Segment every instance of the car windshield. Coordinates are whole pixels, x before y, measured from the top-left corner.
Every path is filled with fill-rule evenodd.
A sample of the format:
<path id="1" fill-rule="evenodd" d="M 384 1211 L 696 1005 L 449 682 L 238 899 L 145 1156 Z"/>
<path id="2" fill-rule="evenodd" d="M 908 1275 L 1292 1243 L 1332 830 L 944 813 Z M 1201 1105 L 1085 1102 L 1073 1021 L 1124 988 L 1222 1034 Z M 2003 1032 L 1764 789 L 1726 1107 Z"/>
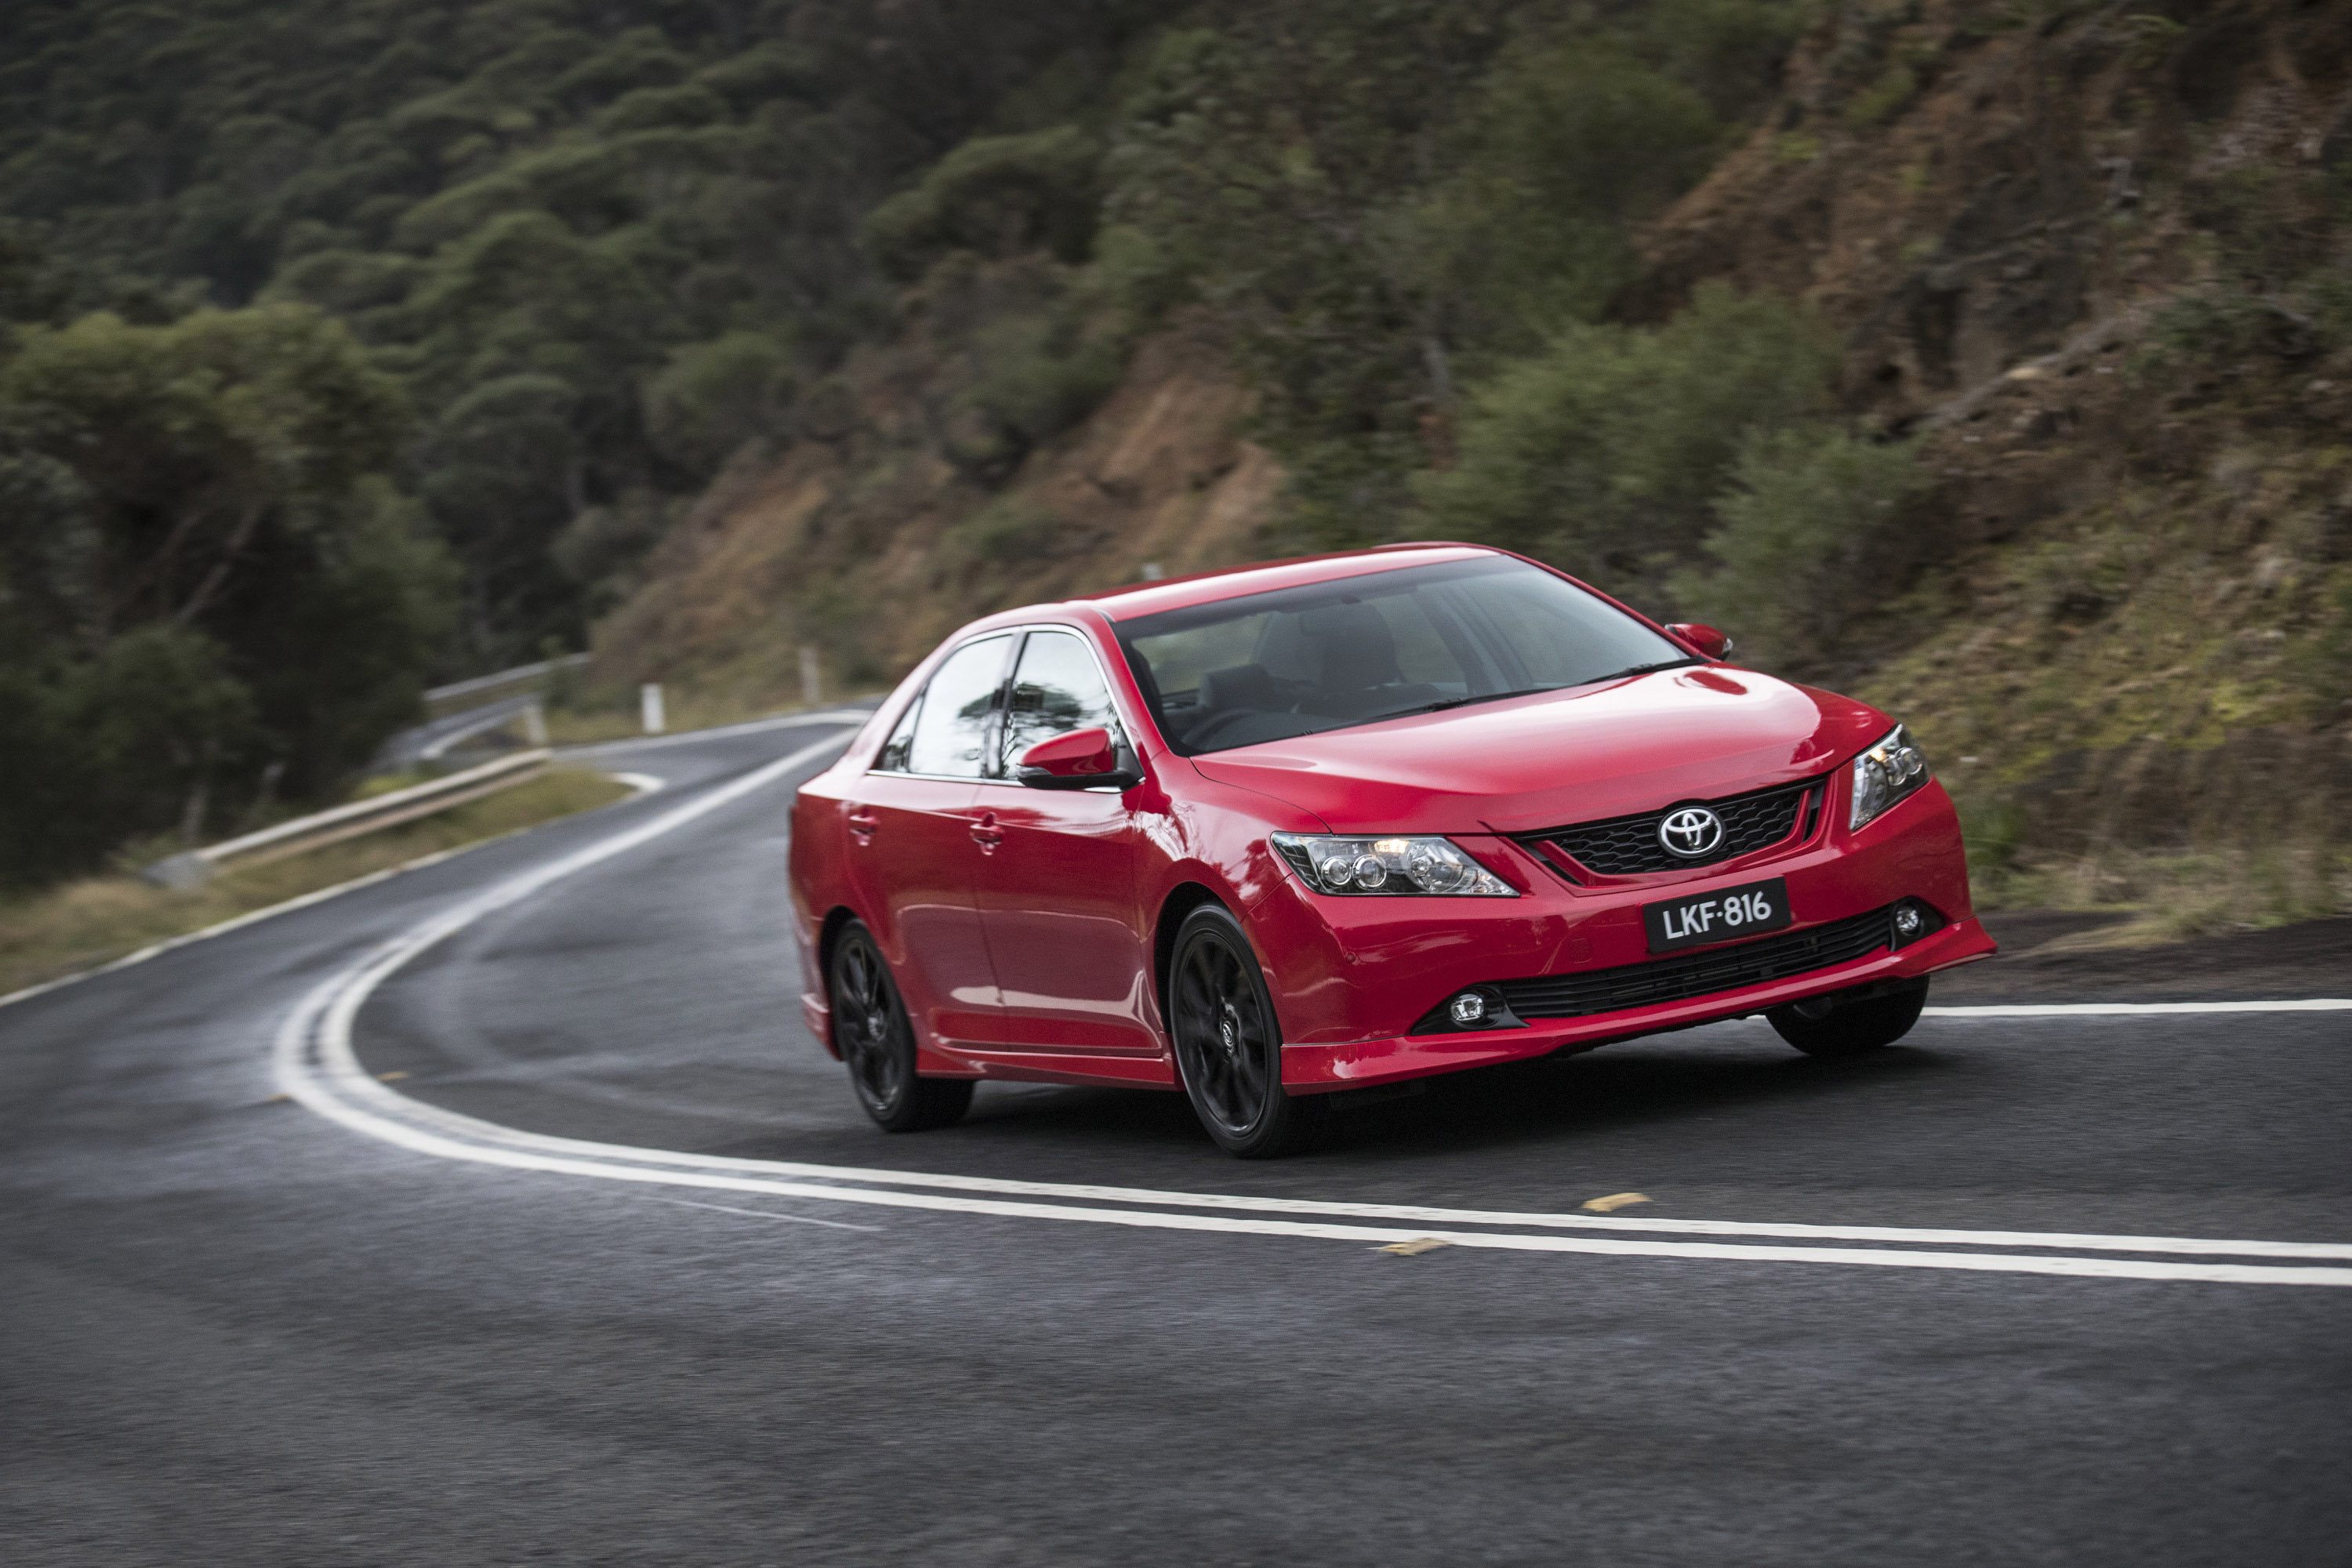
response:
<path id="1" fill-rule="evenodd" d="M 1119 623 L 1119 640 L 1164 736 L 1183 755 L 1198 754 L 1699 661 L 1667 638 L 1593 595 L 1522 561 L 1494 557 L 1384 572 L 1225 600 Z"/>

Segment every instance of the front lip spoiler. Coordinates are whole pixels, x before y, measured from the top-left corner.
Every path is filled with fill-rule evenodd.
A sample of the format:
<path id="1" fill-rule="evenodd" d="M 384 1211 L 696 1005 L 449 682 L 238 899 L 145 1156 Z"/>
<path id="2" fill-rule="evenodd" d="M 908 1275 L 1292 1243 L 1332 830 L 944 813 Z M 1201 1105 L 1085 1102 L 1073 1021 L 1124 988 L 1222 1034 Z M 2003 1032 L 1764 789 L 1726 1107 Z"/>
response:
<path id="1" fill-rule="evenodd" d="M 1997 945 L 1973 915 L 1895 952 L 1879 951 L 1860 959 L 1768 983 L 1689 999 L 1570 1019 L 1528 1020 L 1528 1027 L 1437 1035 L 1386 1037 L 1345 1043 L 1283 1046 L 1283 1081 L 1287 1093 L 1321 1093 L 1591 1048 L 1610 1043 L 1760 1013 L 1775 1006 L 1882 980 L 1915 978 L 1992 955 Z"/>
<path id="2" fill-rule="evenodd" d="M 1917 899 L 1905 899 L 1860 914 L 1761 936 L 1737 937 L 1679 952 L 1651 955 L 1643 961 L 1561 973 L 1488 981 L 1459 987 L 1432 1007 L 1406 1032 L 1412 1036 L 1472 1032 L 1486 1027 L 1526 1026 L 1517 1022 L 1565 1022 L 1716 995 L 1820 973 L 1884 951 L 1898 952 L 1929 939 L 1949 923 L 1942 913 Z M 1447 1013 L 1452 997 L 1475 989 L 1513 1023 L 1457 1025 Z M 1927 919 L 1924 930 L 1906 937 L 1894 921 L 1906 905 Z M 1636 998 L 1611 1003 L 1612 985 L 1632 987 Z M 1679 995 L 1672 993 L 1677 978 L 1693 988 Z M 1638 993 L 1663 988 L 1666 993 L 1641 999 Z M 1589 1005 L 1561 1009 L 1560 1004 L 1580 1001 Z"/>

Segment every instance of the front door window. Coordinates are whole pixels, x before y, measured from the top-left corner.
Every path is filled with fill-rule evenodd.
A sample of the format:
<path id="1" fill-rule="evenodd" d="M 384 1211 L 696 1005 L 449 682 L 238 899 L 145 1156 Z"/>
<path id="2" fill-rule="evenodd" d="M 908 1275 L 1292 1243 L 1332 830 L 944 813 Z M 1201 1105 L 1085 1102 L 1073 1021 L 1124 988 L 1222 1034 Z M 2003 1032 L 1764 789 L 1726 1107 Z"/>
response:
<path id="1" fill-rule="evenodd" d="M 1075 730 L 1099 727 L 1119 733 L 1116 711 L 1099 667 L 1084 639 L 1070 632 L 1046 630 L 1031 633 L 1024 643 L 1007 706 L 1002 751 L 995 776 L 1005 776 L 1023 752 L 1038 742 Z"/>

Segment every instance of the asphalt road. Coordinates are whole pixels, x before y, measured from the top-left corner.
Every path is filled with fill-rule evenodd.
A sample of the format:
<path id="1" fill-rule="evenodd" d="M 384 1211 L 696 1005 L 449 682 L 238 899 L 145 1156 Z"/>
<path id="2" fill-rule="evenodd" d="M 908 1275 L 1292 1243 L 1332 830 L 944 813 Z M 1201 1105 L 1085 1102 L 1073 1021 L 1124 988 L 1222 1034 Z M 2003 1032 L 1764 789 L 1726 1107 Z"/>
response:
<path id="1" fill-rule="evenodd" d="M 323 1007 L 359 963 L 431 918 L 737 784 L 823 734 L 793 726 L 614 753 L 671 786 L 0 1011 L 0 1562 L 47 1563 L 2343 1563 L 2352 1559 L 2352 1289 L 2284 1281 L 2305 1260 L 2231 1253 L 2261 1283 L 2028 1273 L 2037 1259 L 2196 1258 L 2102 1237 L 2352 1244 L 2352 1013 L 1929 1017 L 1900 1048 L 1853 1064 L 1813 1063 L 1745 1022 L 1479 1076 L 1349 1113 L 1329 1148 L 1272 1166 L 1224 1160 L 1175 1096 L 985 1085 L 962 1128 L 895 1140 L 872 1131 L 796 1015 L 783 885 L 788 773 L 478 917 L 382 980 L 343 1027 Z M 2310 957 L 2102 971 L 2060 956 L 1980 966 L 1935 1001 L 2134 994 L 2344 994 L 2326 931 Z M 1634 1190 L 1622 1224 L 1728 1223 L 1717 1253 L 1681 1232 L 1575 1229 L 1584 1199 Z M 1570 1217 L 1396 1222 L 1380 1204 Z M 1462 1241 L 1410 1258 L 1376 1250 L 1379 1227 Z M 1815 1247 L 1764 1226 L 1890 1227 Z M 1922 1227 L 2074 1237 L 1929 1245 Z M 1277 1233 L 1315 1202 L 1342 1206 L 1324 1235 Z M 1970 1258 L 1964 1267 L 1874 1266 L 1887 1250 Z M 1634 1238 L 1653 1255 L 1559 1249 Z"/>

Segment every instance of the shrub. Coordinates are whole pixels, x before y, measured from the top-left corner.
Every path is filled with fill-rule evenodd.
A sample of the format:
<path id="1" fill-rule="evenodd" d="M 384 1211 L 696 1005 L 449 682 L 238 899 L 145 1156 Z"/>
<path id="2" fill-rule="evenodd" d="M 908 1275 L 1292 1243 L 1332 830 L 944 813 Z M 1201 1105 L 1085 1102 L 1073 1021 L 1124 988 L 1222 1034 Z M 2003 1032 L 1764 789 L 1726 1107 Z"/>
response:
<path id="1" fill-rule="evenodd" d="M 962 552 L 982 561 L 1014 564 L 1033 563 L 1051 558 L 1060 548 L 1064 530 L 1061 521 L 1051 513 L 1028 504 L 1000 499 L 955 526 L 950 531 L 951 542 Z"/>
<path id="2" fill-rule="evenodd" d="M 1095 178 L 1102 150 L 1086 132 L 1066 125 L 1021 135 L 975 138 L 961 144 L 927 173 L 919 184 L 879 205 L 866 219 L 863 231 L 867 245 L 885 268 L 904 279 L 917 276 L 943 250 L 961 247 L 996 258 L 1043 247 L 1066 261 L 1082 260 L 1092 237 L 1099 198 Z"/>
<path id="3" fill-rule="evenodd" d="M 1677 604 L 1703 618 L 1734 631 L 1750 649 L 1782 666 L 1817 666 L 1833 650 L 1850 622 L 1874 605 L 1892 548 L 1897 543 L 1905 504 L 1932 482 L 1915 461 L 1912 443 L 1872 444 L 1823 423 L 1753 430 L 1742 442 L 1731 472 L 1732 486 L 1713 502 L 1720 524 L 1704 541 L 1716 569 L 1679 574 L 1673 584 Z"/>
<path id="4" fill-rule="evenodd" d="M 793 391 L 787 349 L 769 335 L 751 331 L 739 331 L 673 350 L 665 367 L 646 383 L 643 395 L 648 437 L 660 454 L 693 471 L 709 473 L 748 440 L 777 433 Z"/>
<path id="5" fill-rule="evenodd" d="M 966 395 L 968 402 L 1008 435 L 1015 450 L 1025 451 L 1084 419 L 1117 384 L 1124 364 L 1116 344 L 1085 334 L 1080 324 L 1058 311 L 1047 317 L 1025 317 L 997 324 L 979 335 L 980 379 Z"/>
<path id="6" fill-rule="evenodd" d="M 1713 518 L 1709 509 L 1748 433 L 1803 420 L 1824 404 L 1836 360 L 1834 342 L 1815 316 L 1773 300 L 1738 298 L 1724 285 L 1706 285 L 1689 307 L 1655 331 L 1605 325 L 1574 327 L 1558 336 L 1547 351 L 1504 371 L 1475 399 L 1462 425 L 1458 465 L 1423 479 L 1420 489 L 1441 532 L 1490 540 L 1547 556 L 1608 586 L 1655 593 L 1695 553 Z"/>

